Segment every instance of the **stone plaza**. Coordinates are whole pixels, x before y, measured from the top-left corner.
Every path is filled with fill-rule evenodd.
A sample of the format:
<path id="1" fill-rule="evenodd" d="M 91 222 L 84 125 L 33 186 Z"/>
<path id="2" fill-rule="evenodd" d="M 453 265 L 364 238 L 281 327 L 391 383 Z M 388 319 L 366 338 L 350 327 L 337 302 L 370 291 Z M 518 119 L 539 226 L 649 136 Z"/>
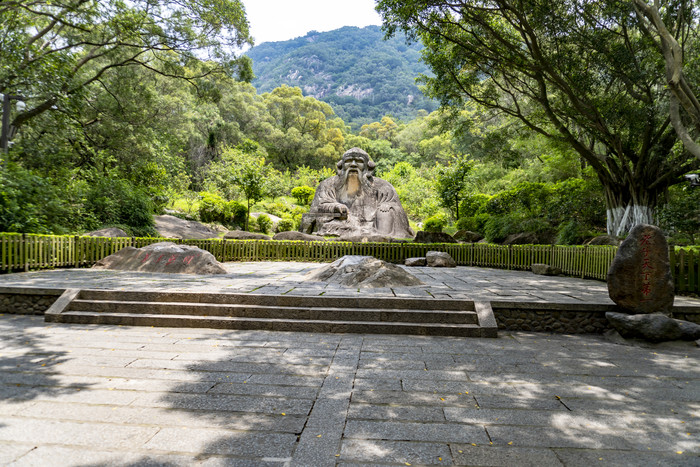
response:
<path id="1" fill-rule="evenodd" d="M 644 344 L 598 334 L 557 334 L 501 330 L 497 339 L 78 325 L 44 323 L 43 317 L 4 313 L 0 318 L 0 465 L 232 465 L 236 466 L 483 465 L 700 465 L 700 359 L 696 342 Z M 427 285 L 404 289 L 342 289 L 302 280 L 305 274 L 321 265 L 312 263 L 225 263 L 229 274 L 207 277 L 86 270 L 54 270 L 0 276 L 0 288 L 64 289 L 70 287 L 145 290 L 356 296 L 424 296 L 506 301 L 611 305 L 604 282 L 563 277 L 543 277 L 523 272 L 460 267 L 412 269 Z M 700 300 L 677 296 L 676 306 L 700 307 Z"/>

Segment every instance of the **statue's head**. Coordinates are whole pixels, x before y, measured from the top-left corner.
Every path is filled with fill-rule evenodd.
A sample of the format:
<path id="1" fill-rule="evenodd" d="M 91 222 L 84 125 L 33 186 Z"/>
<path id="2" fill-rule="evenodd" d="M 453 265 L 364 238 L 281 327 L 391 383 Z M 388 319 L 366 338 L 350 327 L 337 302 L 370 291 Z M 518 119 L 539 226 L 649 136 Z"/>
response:
<path id="1" fill-rule="evenodd" d="M 372 177 L 375 167 L 375 163 L 370 160 L 368 154 L 360 148 L 355 147 L 345 152 L 340 160 L 337 164 L 337 171 L 339 178 L 341 198 L 349 199 L 360 195 L 363 190 L 370 190 L 372 182 Z"/>
<path id="2" fill-rule="evenodd" d="M 344 178 L 347 177 L 348 173 L 357 172 L 360 177 L 371 177 L 376 166 L 374 162 L 369 159 L 369 155 L 362 149 L 355 147 L 345 152 L 340 160 L 337 164 L 337 171 L 338 175 Z"/>

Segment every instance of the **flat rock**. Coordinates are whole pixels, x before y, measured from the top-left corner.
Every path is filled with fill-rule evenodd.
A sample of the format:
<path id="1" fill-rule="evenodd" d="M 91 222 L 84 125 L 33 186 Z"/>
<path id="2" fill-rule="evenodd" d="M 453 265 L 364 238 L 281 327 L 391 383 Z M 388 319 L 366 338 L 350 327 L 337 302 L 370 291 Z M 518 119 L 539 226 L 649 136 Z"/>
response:
<path id="1" fill-rule="evenodd" d="M 629 235 L 621 244 L 607 274 L 608 289 L 610 298 L 619 306 L 629 313 L 662 313 L 670 317 L 674 300 L 674 285 L 671 273 L 667 242 L 661 230 L 655 226 L 642 224 L 636 226 L 630 231 Z"/>
<path id="2" fill-rule="evenodd" d="M 443 232 L 437 232 L 417 231 L 414 241 L 416 243 L 459 243 L 455 238 L 448 234 Z"/>
<path id="3" fill-rule="evenodd" d="M 129 235 L 123 230 L 119 228 L 113 227 L 105 228 L 83 234 L 86 236 L 101 237 L 129 237 Z"/>
<path id="4" fill-rule="evenodd" d="M 271 240 L 271 237 L 263 234 L 250 232 L 239 230 L 233 230 L 228 232 L 224 235 L 224 239 L 247 240 Z"/>
<path id="5" fill-rule="evenodd" d="M 275 234 L 272 238 L 273 240 L 296 241 L 327 241 L 324 237 L 316 235 L 307 234 L 302 232 L 292 231 L 286 231 Z"/>
<path id="6" fill-rule="evenodd" d="M 171 242 L 159 242 L 142 248 L 126 247 L 114 254 L 108 256 L 97 262 L 92 268 L 97 269 L 103 269 L 146 272 L 200 274 L 223 274 L 228 273 L 211 253 L 194 246 L 184 245 L 178 245 Z"/>
<path id="7" fill-rule="evenodd" d="M 364 287 L 369 288 L 390 287 L 423 285 L 422 281 L 400 267 L 370 256 L 347 255 L 328 265 L 311 272 L 307 276 L 307 281 L 319 281 L 338 284 L 345 287 Z"/>
<path id="8" fill-rule="evenodd" d="M 218 233 L 200 222 L 187 220 L 170 215 L 161 215 L 159 216 L 154 216 L 155 228 L 160 236 L 168 238 L 195 239 L 218 238 Z"/>
<path id="9" fill-rule="evenodd" d="M 684 340 L 689 341 L 700 339 L 700 325 L 687 321 L 670 318 L 662 314 L 646 314 L 630 315 L 622 313 L 607 312 L 605 316 L 610 323 L 618 332 L 623 338 L 637 338 L 652 342 L 660 342 L 678 340 Z"/>
<path id="10" fill-rule="evenodd" d="M 550 276 L 560 275 L 562 272 L 560 268 L 553 267 L 547 264 L 539 263 L 534 263 L 531 265 L 531 269 L 534 274 Z"/>
<path id="11" fill-rule="evenodd" d="M 456 267 L 457 265 L 455 261 L 449 254 L 445 252 L 433 251 L 428 251 L 426 254 L 426 265 L 430 267 Z"/>
<path id="12" fill-rule="evenodd" d="M 427 261 L 425 257 L 413 257 L 411 258 L 406 258 L 404 263 L 406 267 L 407 266 L 413 267 L 426 266 L 427 262 Z"/>

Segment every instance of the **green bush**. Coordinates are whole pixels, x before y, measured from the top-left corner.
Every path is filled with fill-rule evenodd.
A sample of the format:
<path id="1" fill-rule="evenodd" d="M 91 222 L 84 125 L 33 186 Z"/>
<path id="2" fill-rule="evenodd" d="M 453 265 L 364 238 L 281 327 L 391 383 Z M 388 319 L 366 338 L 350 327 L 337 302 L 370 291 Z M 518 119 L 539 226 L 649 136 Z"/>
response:
<path id="1" fill-rule="evenodd" d="M 427 232 L 433 232 L 437 233 L 443 231 L 447 224 L 447 221 L 445 217 L 441 215 L 437 215 L 429 218 L 424 221 L 423 226 L 423 230 Z"/>
<path id="2" fill-rule="evenodd" d="M 228 203 L 227 207 L 230 223 L 242 227 L 244 224 L 247 213 L 247 209 L 245 205 L 237 201 L 232 201 Z"/>
<path id="3" fill-rule="evenodd" d="M 561 225 L 557 233 L 556 243 L 563 245 L 578 245 L 583 244 L 586 239 L 590 236 L 589 231 L 584 224 L 580 224 L 582 223 L 572 220 Z"/>
<path id="4" fill-rule="evenodd" d="M 265 214 L 259 214 L 257 218 L 257 222 L 258 230 L 262 233 L 266 234 L 271 230 L 272 226 L 272 222 L 269 216 Z"/>
<path id="5" fill-rule="evenodd" d="M 124 225 L 129 227 L 130 235 L 144 237 L 157 235 L 153 218 L 155 207 L 147 193 L 143 190 L 135 187 L 127 180 L 111 178 L 102 178 L 91 185 L 85 199 L 85 210 L 95 218 L 100 226 L 113 225 Z"/>
<path id="6" fill-rule="evenodd" d="M 263 203 L 266 212 L 279 217 L 284 217 L 284 215 L 289 213 L 291 209 L 291 206 L 285 203 L 281 202 L 270 202 L 268 203 Z"/>
<path id="7" fill-rule="evenodd" d="M 482 211 L 486 204 L 490 199 L 491 197 L 488 195 L 480 193 L 474 193 L 466 196 L 461 202 L 459 208 L 459 214 L 460 218 L 471 217 Z"/>
<path id="8" fill-rule="evenodd" d="M 295 223 L 293 219 L 290 217 L 283 217 L 279 222 L 278 220 L 277 228 L 277 232 L 291 231 L 294 230 Z"/>
<path id="9" fill-rule="evenodd" d="M 222 197 L 216 194 L 208 192 L 200 192 L 199 217 L 202 222 L 215 222 L 225 224 L 229 222 L 230 212 L 228 204 Z"/>
<path id="10" fill-rule="evenodd" d="M 315 190 L 308 186 L 297 186 L 291 190 L 291 195 L 296 199 L 298 204 L 303 205 L 309 205 L 313 199 L 315 194 Z"/>
<path id="11" fill-rule="evenodd" d="M 71 200 L 71 194 L 64 187 L 54 185 L 47 179 L 31 171 L 10 163 L 0 170 L 0 231 L 47 234 L 63 234 L 87 224 L 93 224 L 97 221 L 90 222 L 90 216 L 86 216 L 80 210 L 80 204 L 78 200 Z"/>
<path id="12" fill-rule="evenodd" d="M 459 219 L 455 222 L 454 226 L 457 231 L 464 230 L 471 231 L 475 231 L 476 224 L 473 216 L 468 217 L 463 217 Z"/>
<path id="13" fill-rule="evenodd" d="M 488 214 L 483 213 L 475 215 L 461 218 L 455 223 L 456 230 L 465 230 L 475 232 L 483 233 L 486 223 L 490 217 Z"/>

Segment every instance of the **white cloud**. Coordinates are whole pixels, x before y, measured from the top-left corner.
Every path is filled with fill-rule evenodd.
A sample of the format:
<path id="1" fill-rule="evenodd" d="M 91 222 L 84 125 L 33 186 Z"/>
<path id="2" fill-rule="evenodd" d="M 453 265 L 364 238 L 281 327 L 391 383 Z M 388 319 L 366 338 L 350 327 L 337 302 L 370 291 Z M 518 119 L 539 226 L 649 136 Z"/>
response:
<path id="1" fill-rule="evenodd" d="M 381 25 L 381 16 L 374 10 L 375 0 L 243 0 L 252 35 L 257 46 L 263 42 L 288 40 L 304 35 L 313 29 L 320 32 L 333 30 L 345 26 L 356 26 Z"/>

